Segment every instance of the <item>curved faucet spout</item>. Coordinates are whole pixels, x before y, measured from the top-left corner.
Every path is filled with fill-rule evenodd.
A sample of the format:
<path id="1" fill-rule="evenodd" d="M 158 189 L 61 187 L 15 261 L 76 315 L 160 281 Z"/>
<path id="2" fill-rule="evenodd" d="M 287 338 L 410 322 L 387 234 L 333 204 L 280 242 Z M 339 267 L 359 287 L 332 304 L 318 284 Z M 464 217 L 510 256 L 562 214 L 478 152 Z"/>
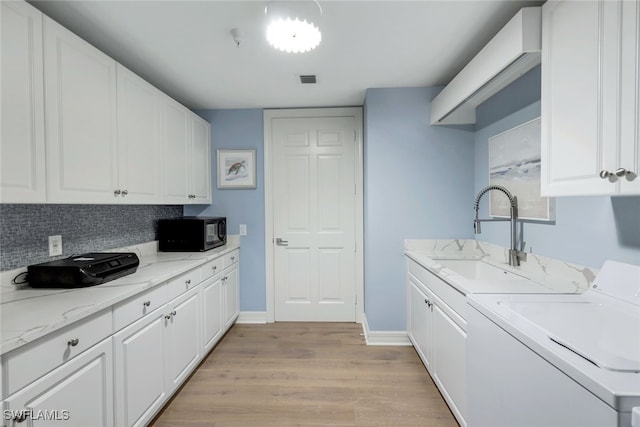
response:
<path id="1" fill-rule="evenodd" d="M 509 221 L 511 222 L 511 246 L 509 252 L 509 265 L 520 266 L 520 260 L 524 258 L 525 254 L 516 249 L 516 232 L 517 210 L 517 197 L 512 194 L 507 188 L 499 185 L 489 185 L 480 190 L 474 201 L 475 216 L 474 223 L 474 234 L 481 234 L 481 222 L 494 221 L 506 221 L 506 219 L 479 219 L 479 206 L 481 198 L 487 193 L 491 191 L 499 191 L 506 195 L 510 203 L 510 217 Z"/>

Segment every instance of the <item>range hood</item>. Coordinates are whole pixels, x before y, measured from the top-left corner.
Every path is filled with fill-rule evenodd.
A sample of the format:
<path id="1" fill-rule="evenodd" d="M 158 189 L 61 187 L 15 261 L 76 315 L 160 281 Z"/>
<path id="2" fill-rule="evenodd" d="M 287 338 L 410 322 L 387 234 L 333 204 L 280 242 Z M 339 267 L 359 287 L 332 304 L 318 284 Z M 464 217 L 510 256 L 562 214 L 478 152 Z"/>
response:
<path id="1" fill-rule="evenodd" d="M 431 108 L 431 125 L 442 125 L 472 124 L 476 122 L 476 107 L 541 62 L 541 7 L 528 7 L 520 10 L 432 101 Z"/>

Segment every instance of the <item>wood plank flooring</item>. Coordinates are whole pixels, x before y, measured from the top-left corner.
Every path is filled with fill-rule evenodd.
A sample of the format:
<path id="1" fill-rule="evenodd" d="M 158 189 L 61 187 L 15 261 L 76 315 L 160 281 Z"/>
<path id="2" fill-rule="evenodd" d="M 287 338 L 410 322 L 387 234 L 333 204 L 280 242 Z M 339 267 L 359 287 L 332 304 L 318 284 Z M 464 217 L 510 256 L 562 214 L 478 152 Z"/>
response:
<path id="1" fill-rule="evenodd" d="M 365 346 L 361 325 L 350 323 L 276 323 L 264 325 L 235 325 L 213 350 L 183 387 L 151 424 L 156 427 L 181 426 L 258 426 L 262 427 L 309 426 L 394 426 L 458 427 L 455 420 L 413 348 L 408 346 Z"/>

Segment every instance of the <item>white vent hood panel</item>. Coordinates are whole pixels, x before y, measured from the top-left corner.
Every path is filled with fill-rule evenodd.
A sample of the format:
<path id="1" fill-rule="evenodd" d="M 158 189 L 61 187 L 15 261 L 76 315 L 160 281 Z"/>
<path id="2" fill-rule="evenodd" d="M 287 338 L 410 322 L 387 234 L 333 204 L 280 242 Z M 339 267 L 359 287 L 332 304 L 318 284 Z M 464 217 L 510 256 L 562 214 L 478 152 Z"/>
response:
<path id="1" fill-rule="evenodd" d="M 431 125 L 472 124 L 476 122 L 476 107 L 497 92 L 540 63 L 541 53 L 541 7 L 529 7 L 520 10 L 432 101 L 431 110 Z"/>

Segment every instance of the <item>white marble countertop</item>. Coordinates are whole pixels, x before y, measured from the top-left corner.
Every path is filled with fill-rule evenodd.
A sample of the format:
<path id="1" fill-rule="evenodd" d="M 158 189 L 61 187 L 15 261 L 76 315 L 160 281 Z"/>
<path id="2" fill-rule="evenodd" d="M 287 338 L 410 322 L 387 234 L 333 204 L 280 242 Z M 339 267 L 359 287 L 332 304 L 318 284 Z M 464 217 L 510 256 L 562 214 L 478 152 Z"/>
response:
<path id="1" fill-rule="evenodd" d="M 589 268 L 575 265 L 529 253 L 526 260 L 517 267 L 508 265 L 506 251 L 508 249 L 476 240 L 451 240 L 405 240 L 405 255 L 436 275 L 465 295 L 475 293 L 498 293 L 502 294 L 533 293 L 581 293 L 589 288 L 597 272 Z M 521 277 L 521 278 L 498 280 L 472 280 L 441 264 L 440 260 L 479 260 Z"/>
<path id="2" fill-rule="evenodd" d="M 100 285 L 74 289 L 36 289 L 28 287 L 19 287 L 8 282 L 6 274 L 2 282 L 2 291 L 0 295 L 0 354 L 6 353 L 56 330 L 89 316 L 148 289 L 166 282 L 172 278 L 202 265 L 207 262 L 239 248 L 239 238 L 229 238 L 227 245 L 204 252 L 155 252 L 153 243 L 130 248 L 119 248 L 118 251 L 136 252 L 140 260 L 140 265 L 135 273 Z"/>

